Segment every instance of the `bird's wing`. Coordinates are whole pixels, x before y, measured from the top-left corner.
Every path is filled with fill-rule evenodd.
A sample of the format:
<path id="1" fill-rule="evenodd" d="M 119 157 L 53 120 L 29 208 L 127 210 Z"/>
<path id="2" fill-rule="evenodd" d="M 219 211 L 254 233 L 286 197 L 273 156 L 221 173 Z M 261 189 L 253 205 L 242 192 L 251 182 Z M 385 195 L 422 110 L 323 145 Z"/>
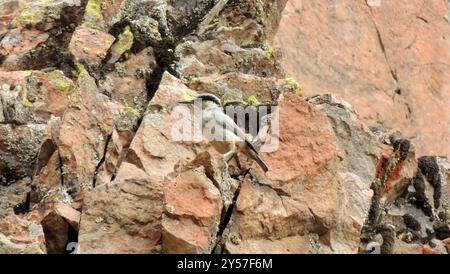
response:
<path id="1" fill-rule="evenodd" d="M 247 139 L 246 135 L 242 129 L 233 121 L 233 119 L 224 113 L 214 113 L 214 118 L 216 122 L 224 127 L 228 130 L 232 132 L 245 141 L 250 148 L 256 153 L 258 152 L 251 142 Z"/>

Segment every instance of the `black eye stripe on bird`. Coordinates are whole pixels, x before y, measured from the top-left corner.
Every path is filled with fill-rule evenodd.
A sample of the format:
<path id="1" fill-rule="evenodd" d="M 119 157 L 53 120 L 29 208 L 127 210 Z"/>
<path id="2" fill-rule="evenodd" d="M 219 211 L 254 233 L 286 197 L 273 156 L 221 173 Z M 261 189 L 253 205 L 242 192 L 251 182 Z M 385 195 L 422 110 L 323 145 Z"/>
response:
<path id="1" fill-rule="evenodd" d="M 229 151 L 223 155 L 225 167 L 229 166 L 227 162 L 239 152 L 243 153 L 258 163 L 261 168 L 266 172 L 268 171 L 268 167 L 259 156 L 257 151 L 242 129 L 234 122 L 234 120 L 224 113 L 220 99 L 215 95 L 207 93 L 204 93 L 197 96 L 192 100 L 186 101 L 181 101 L 178 103 L 191 104 L 201 101 L 202 113 L 202 120 L 201 122 L 203 126 L 213 124 L 218 125 L 213 128 L 220 128 L 224 131 L 219 135 L 225 137 L 219 140 L 215 139 L 214 140 L 228 145 Z"/>

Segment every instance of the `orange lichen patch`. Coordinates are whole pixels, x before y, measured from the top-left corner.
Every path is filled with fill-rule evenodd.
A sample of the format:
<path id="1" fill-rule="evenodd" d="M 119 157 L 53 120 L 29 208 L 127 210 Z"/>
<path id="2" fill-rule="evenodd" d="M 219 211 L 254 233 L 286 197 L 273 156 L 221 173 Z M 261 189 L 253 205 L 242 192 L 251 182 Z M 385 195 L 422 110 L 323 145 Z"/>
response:
<path id="1" fill-rule="evenodd" d="M 398 162 L 395 166 L 394 170 L 391 173 L 389 179 L 394 180 L 398 180 L 401 176 L 400 177 L 400 172 L 403 166 L 403 163 L 402 162 Z"/>
<path id="2" fill-rule="evenodd" d="M 386 193 L 391 189 L 392 183 L 393 182 L 397 181 L 401 176 L 400 177 L 400 172 L 403 166 L 402 162 L 398 162 L 395 166 L 393 170 L 388 170 L 389 174 L 385 182 L 385 188 L 383 191 L 382 195 Z"/>
<path id="3" fill-rule="evenodd" d="M 422 253 L 425 254 L 442 254 L 442 252 L 435 250 L 427 246 L 423 245 L 422 248 Z"/>
<path id="4" fill-rule="evenodd" d="M 381 179 L 383 174 L 385 174 L 385 171 L 388 165 L 389 161 L 389 156 L 383 154 L 378 161 L 376 167 L 376 173 L 375 175 L 376 179 Z"/>
<path id="5" fill-rule="evenodd" d="M 403 163 L 400 159 L 398 151 L 392 152 L 388 151 L 383 154 L 378 161 L 376 168 L 375 178 L 381 181 L 381 184 L 384 188 L 381 194 L 382 195 L 388 192 L 391 188 L 393 183 L 401 178 L 400 172 L 403 167 Z"/>

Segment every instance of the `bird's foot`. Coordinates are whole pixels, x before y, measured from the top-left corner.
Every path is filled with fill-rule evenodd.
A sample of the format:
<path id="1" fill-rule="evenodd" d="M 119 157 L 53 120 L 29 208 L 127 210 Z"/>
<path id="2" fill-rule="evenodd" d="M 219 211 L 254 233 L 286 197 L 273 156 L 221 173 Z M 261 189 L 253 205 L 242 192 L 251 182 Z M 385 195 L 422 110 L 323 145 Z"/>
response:
<path id="1" fill-rule="evenodd" d="M 228 172 L 229 165 L 226 159 L 223 159 L 223 163 L 224 163 L 222 170 L 224 173 L 227 172 Z"/>

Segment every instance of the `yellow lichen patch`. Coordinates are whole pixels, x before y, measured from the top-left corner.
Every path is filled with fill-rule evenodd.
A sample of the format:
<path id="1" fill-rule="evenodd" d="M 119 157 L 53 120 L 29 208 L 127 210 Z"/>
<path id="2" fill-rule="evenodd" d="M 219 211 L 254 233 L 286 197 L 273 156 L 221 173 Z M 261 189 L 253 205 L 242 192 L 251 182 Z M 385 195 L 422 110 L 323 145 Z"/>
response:
<path id="1" fill-rule="evenodd" d="M 195 91 L 190 89 L 185 89 L 181 91 L 182 95 L 185 101 L 186 100 L 192 100 L 199 94 Z"/>
<path id="2" fill-rule="evenodd" d="M 119 36 L 117 42 L 113 45 L 112 52 L 113 56 L 117 58 L 118 60 L 118 58 L 132 47 L 134 37 L 130 27 L 126 26 L 124 30 Z"/>
<path id="3" fill-rule="evenodd" d="M 33 107 L 33 103 L 29 100 L 27 91 L 25 88 L 22 95 L 22 104 L 26 107 L 31 108 Z"/>
<path id="4" fill-rule="evenodd" d="M 240 105 L 244 106 L 247 105 L 247 102 L 244 101 L 239 99 L 235 100 L 231 99 L 224 99 L 223 102 L 223 106 L 234 105 Z"/>
<path id="5" fill-rule="evenodd" d="M 139 117 L 140 115 L 139 111 L 138 111 L 135 109 L 131 107 L 127 106 L 123 108 L 122 111 L 124 114 L 128 114 L 129 113 L 135 116 Z"/>
<path id="6" fill-rule="evenodd" d="M 187 84 L 196 84 L 202 82 L 199 80 L 201 79 L 195 76 L 189 76 L 186 80 Z"/>
<path id="7" fill-rule="evenodd" d="M 85 68 L 80 62 L 76 61 L 76 67 L 78 75 L 83 76 L 87 75 L 88 74 Z"/>
<path id="8" fill-rule="evenodd" d="M 264 54 L 263 52 L 264 57 L 268 58 L 272 58 L 274 57 L 275 49 L 274 51 L 273 47 L 269 46 L 264 52 Z"/>
<path id="9" fill-rule="evenodd" d="M 51 5 L 48 3 L 52 0 L 38 0 L 34 1 L 31 1 L 25 9 L 17 16 L 10 22 L 13 27 L 17 27 L 29 25 L 33 26 L 41 22 L 49 22 L 59 18 L 62 7 L 62 5 Z"/>
<path id="10" fill-rule="evenodd" d="M 149 32 L 155 34 L 159 34 L 159 30 L 157 28 L 151 27 L 148 29 Z"/>
<path id="11" fill-rule="evenodd" d="M 122 62 L 118 62 L 114 64 L 116 72 L 118 73 L 118 75 L 122 77 L 125 76 L 126 68 L 126 63 Z"/>
<path id="12" fill-rule="evenodd" d="M 35 25 L 40 22 L 42 18 L 41 15 L 33 13 L 31 13 L 27 11 L 23 11 L 20 15 L 13 19 L 11 23 L 12 26 L 17 27 L 26 25 L 30 24 L 31 25 Z"/>
<path id="13" fill-rule="evenodd" d="M 71 92 L 73 89 L 73 84 L 69 79 L 65 77 L 62 71 L 56 70 L 50 73 L 48 77 L 50 81 L 56 88 L 59 91 L 66 94 Z"/>
<path id="14" fill-rule="evenodd" d="M 258 99 L 255 95 L 252 95 L 248 97 L 247 100 L 247 105 L 253 106 L 257 106 L 261 104 L 260 103 Z"/>
<path id="15" fill-rule="evenodd" d="M 85 11 L 85 18 L 84 16 L 85 23 L 83 24 L 88 24 L 93 27 L 94 27 L 103 20 L 101 2 L 101 0 L 89 0 L 86 6 Z"/>
<path id="16" fill-rule="evenodd" d="M 299 85 L 297 81 L 292 78 L 287 78 L 286 80 L 287 84 L 291 86 L 293 90 L 296 95 L 301 96 L 302 94 L 302 89 L 300 85 Z"/>

